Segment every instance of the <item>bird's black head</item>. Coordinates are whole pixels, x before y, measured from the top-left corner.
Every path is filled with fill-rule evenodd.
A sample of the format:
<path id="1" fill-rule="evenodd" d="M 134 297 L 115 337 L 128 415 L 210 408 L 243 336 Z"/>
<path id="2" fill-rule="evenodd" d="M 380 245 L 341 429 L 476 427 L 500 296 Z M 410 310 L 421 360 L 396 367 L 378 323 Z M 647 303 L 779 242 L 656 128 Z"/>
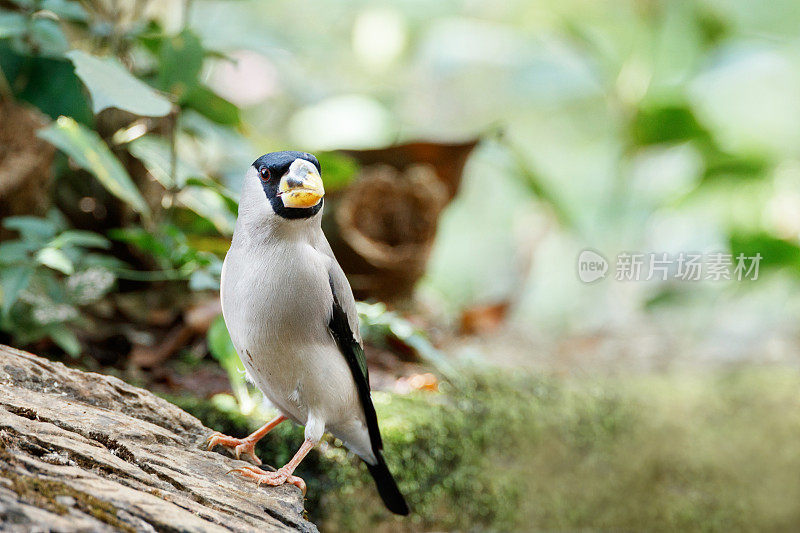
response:
<path id="1" fill-rule="evenodd" d="M 266 196 L 274 212 L 283 218 L 290 219 L 308 218 L 318 213 L 322 209 L 324 190 L 320 176 L 321 170 L 320 165 L 315 156 L 309 153 L 296 151 L 280 151 L 266 154 L 258 158 L 252 165 L 257 173 Z"/>

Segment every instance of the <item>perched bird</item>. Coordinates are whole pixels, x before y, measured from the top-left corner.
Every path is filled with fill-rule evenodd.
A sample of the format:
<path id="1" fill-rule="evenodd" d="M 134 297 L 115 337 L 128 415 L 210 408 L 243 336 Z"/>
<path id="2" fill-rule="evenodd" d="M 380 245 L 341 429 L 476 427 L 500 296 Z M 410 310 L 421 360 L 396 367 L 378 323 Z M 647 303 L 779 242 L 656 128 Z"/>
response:
<path id="1" fill-rule="evenodd" d="M 235 470 L 260 484 L 277 485 L 289 482 L 305 490 L 305 483 L 292 472 L 327 431 L 339 439 L 365 462 L 388 509 L 404 516 L 410 511 L 382 456 L 382 443 L 375 410 L 371 400 L 367 368 L 360 335 L 355 303 L 350 286 L 330 247 L 321 227 L 324 190 L 318 160 L 309 153 L 285 151 L 266 154 L 257 159 L 247 171 L 242 189 L 238 217 L 231 246 L 222 269 L 221 296 L 223 315 L 234 346 L 250 378 L 281 414 L 248 437 L 239 439 L 216 433 L 209 438 L 209 450 L 219 444 L 233 449 L 237 457 L 243 454 L 260 465 L 254 453 L 255 443 L 287 418 L 305 427 L 305 440 L 295 456 L 285 465 L 272 473 L 250 466 Z"/>

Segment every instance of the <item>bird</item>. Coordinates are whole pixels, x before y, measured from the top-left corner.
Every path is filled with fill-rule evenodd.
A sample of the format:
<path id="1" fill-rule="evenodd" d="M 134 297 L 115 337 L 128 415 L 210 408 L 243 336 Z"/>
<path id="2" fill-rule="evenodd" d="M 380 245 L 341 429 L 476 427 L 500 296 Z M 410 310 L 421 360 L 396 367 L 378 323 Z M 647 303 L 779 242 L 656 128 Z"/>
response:
<path id="1" fill-rule="evenodd" d="M 370 395 L 369 377 L 352 289 L 322 230 L 321 221 L 325 194 L 319 160 L 309 152 L 283 151 L 264 154 L 251 165 L 245 175 L 232 243 L 223 263 L 220 293 L 223 317 L 233 343 L 248 376 L 280 414 L 250 435 L 241 439 L 215 433 L 208 438 L 208 449 L 221 445 L 257 464 L 262 464 L 254 452 L 255 444 L 277 425 L 288 420 L 304 426 L 304 442 L 290 461 L 272 473 L 250 466 L 233 470 L 261 485 L 294 484 L 306 493 L 305 481 L 293 474 L 296 468 L 327 431 L 364 461 L 388 510 L 400 515 L 409 515 L 409 508 L 382 454 L 383 446 L 375 410 Z"/>

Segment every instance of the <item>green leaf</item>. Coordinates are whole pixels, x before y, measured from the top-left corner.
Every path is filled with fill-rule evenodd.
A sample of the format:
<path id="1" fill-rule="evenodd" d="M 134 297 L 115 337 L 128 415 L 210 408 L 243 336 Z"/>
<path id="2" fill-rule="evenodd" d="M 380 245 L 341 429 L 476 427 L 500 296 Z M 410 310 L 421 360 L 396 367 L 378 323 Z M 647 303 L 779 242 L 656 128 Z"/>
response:
<path id="1" fill-rule="evenodd" d="M 240 411 L 244 414 L 249 414 L 256 407 L 257 403 L 250 395 L 246 384 L 244 370 L 231 339 L 222 315 L 219 315 L 212 323 L 207 335 L 207 340 L 211 354 L 227 372 L 231 387 L 238 402 Z"/>
<path id="2" fill-rule="evenodd" d="M 26 239 L 21 240 L 11 241 L 0 243 L 0 265 L 6 265 L 28 261 L 29 259 L 28 254 L 38 247 L 36 243 Z"/>
<path id="3" fill-rule="evenodd" d="M 70 330 L 63 326 L 57 326 L 49 330 L 49 335 L 54 342 L 68 354 L 74 357 L 80 354 L 81 350 L 81 345 L 75 334 Z"/>
<path id="4" fill-rule="evenodd" d="M 212 356 L 216 359 L 223 368 L 230 373 L 237 371 L 241 367 L 239 358 L 231 339 L 222 315 L 219 315 L 212 323 L 208 331 L 207 338 L 208 345 Z"/>
<path id="5" fill-rule="evenodd" d="M 391 336 L 413 350 L 423 359 L 434 366 L 439 372 L 448 377 L 456 376 L 456 371 L 445 355 L 434 347 L 424 334 L 410 322 L 392 311 L 388 311 L 385 304 L 381 303 L 370 304 L 365 302 L 356 302 L 356 308 L 358 313 L 360 328 L 363 336 L 371 342 L 379 344 L 384 343 L 387 337 Z"/>
<path id="6" fill-rule="evenodd" d="M 40 5 L 41 9 L 50 11 L 62 19 L 80 22 L 84 22 L 88 21 L 88 15 L 84 8 L 76 1 L 64 0 L 44 0 Z"/>
<path id="7" fill-rule="evenodd" d="M 667 104 L 659 106 L 640 107 L 631 122 L 630 136 L 634 145 L 645 145 L 663 143 L 675 143 L 698 139 L 702 141 L 707 141 L 711 138 L 709 134 L 698 121 L 695 115 L 688 106 L 681 104 Z"/>
<path id="8" fill-rule="evenodd" d="M 51 247 L 47 247 L 39 251 L 36 258 L 39 263 L 59 271 L 65 274 L 72 274 L 74 271 L 74 266 L 71 260 L 60 250 Z"/>
<path id="9" fill-rule="evenodd" d="M 52 221 L 44 218 L 29 216 L 13 216 L 3 219 L 2 224 L 6 229 L 19 232 L 23 240 L 44 241 L 48 240 L 55 236 L 57 229 L 56 224 Z"/>
<path id="10" fill-rule="evenodd" d="M 104 253 L 93 253 L 86 253 L 81 262 L 83 266 L 88 268 L 95 267 L 101 267 L 113 271 L 117 269 L 128 267 L 129 265 L 120 259 Z"/>
<path id="11" fill-rule="evenodd" d="M 75 64 L 75 71 L 91 93 L 94 113 L 112 106 L 142 116 L 164 116 L 170 113 L 172 104 L 152 88 L 132 75 L 117 59 L 112 57 L 100 58 L 79 50 L 72 50 L 65 55 Z"/>
<path id="12" fill-rule="evenodd" d="M 207 335 L 209 349 L 212 355 L 226 371 L 233 391 L 239 405 L 240 411 L 244 414 L 249 414 L 255 407 L 257 403 L 250 395 L 246 384 L 244 371 L 237 353 L 232 343 L 222 315 L 219 315 L 212 323 Z"/>
<path id="13" fill-rule="evenodd" d="M 358 173 L 359 169 L 358 163 L 351 157 L 337 152 L 323 152 L 318 154 L 318 159 L 323 171 L 323 178 L 325 189 L 332 192 L 343 188 L 353 180 Z"/>
<path id="14" fill-rule="evenodd" d="M 165 91 L 174 94 L 180 102 L 198 83 L 198 79 L 202 66 L 204 51 L 199 37 L 190 30 L 186 29 L 179 34 L 162 42 L 159 53 L 158 87 Z"/>
<path id="15" fill-rule="evenodd" d="M 136 210 L 142 214 L 149 215 L 149 209 L 144 200 L 125 169 L 97 133 L 77 123 L 71 118 L 62 116 L 54 123 L 38 132 L 38 136 L 46 140 L 66 153 L 80 166 L 95 175 L 101 183 L 108 191 L 129 204 Z"/>
<path id="16" fill-rule="evenodd" d="M 49 246 L 56 248 L 62 248 L 66 246 L 75 246 L 87 248 L 99 248 L 108 249 L 111 243 L 104 237 L 94 232 L 78 230 L 68 230 L 59 235 L 49 243 Z"/>
<path id="17" fill-rule="evenodd" d="M 205 86 L 197 85 L 190 91 L 183 100 L 185 106 L 194 110 L 216 123 L 229 126 L 237 126 L 241 124 L 240 110 L 236 105 L 221 97 Z"/>
<path id="18" fill-rule="evenodd" d="M 29 266 L 17 266 L 3 269 L 0 273 L 0 281 L 3 290 L 2 295 L 2 314 L 6 316 L 16 301 L 21 291 L 27 287 L 34 270 Z"/>
<path id="19" fill-rule="evenodd" d="M 19 13 L 2 11 L 0 14 L 0 39 L 21 36 L 25 34 L 27 30 L 27 19 L 23 14 Z"/>
<path id="20" fill-rule="evenodd" d="M 161 44 L 167 37 L 161 24 L 155 20 L 149 20 L 148 22 L 139 28 L 135 35 L 138 42 L 142 45 L 144 49 L 157 56 Z"/>
<path id="21" fill-rule="evenodd" d="M 198 186 L 188 186 L 179 192 L 176 198 L 180 204 L 212 222 L 219 232 L 228 235 L 233 233 L 236 217 L 233 212 L 229 209 L 226 201 L 223 196 L 211 188 Z"/>
<path id="22" fill-rule="evenodd" d="M 222 265 L 222 261 L 214 255 L 210 253 L 199 252 L 198 259 L 201 262 L 205 260 L 209 261 L 208 265 L 198 269 L 192 273 L 189 279 L 189 288 L 194 291 L 211 290 L 219 291 L 220 286 L 220 282 Z"/>
<path id="23" fill-rule="evenodd" d="M 705 157 L 706 168 L 703 174 L 703 182 L 708 182 L 717 179 L 731 179 L 754 180 L 763 179 L 770 175 L 769 171 L 772 163 L 768 158 L 752 154 L 746 155 L 730 154 L 714 149 L 708 149 Z"/>
<path id="24" fill-rule="evenodd" d="M 89 96 L 82 82 L 75 74 L 73 64 L 65 58 L 32 57 L 19 55 L 9 50 L 7 54 L 14 55 L 12 61 L 17 62 L 24 66 L 24 71 L 6 72 L 13 86 L 18 81 L 26 80 L 21 90 L 17 95 L 20 99 L 30 103 L 54 120 L 63 115 L 73 117 L 77 122 L 90 125 L 93 118 Z"/>
<path id="25" fill-rule="evenodd" d="M 736 232 L 730 236 L 730 247 L 734 260 L 739 254 L 743 254 L 747 257 L 753 257 L 757 254 L 761 254 L 760 269 L 765 270 L 784 268 L 795 275 L 800 273 L 800 247 L 793 241 L 782 239 L 765 232 L 744 233 Z"/>
<path id="26" fill-rule="evenodd" d="M 215 290 L 219 290 L 220 287 L 219 282 L 207 269 L 201 269 L 192 273 L 189 279 L 189 287 L 192 291 Z"/>
<path id="27" fill-rule="evenodd" d="M 162 137 L 150 134 L 136 139 L 128 144 L 128 149 L 131 154 L 142 162 L 153 177 L 167 189 L 175 187 L 182 188 L 185 184 L 190 177 L 204 176 L 203 171 L 181 158 L 177 160 L 175 180 L 173 179 L 172 172 L 171 150 L 168 141 Z"/>
<path id="28" fill-rule="evenodd" d="M 161 242 L 156 236 L 142 228 L 135 227 L 123 228 L 113 229 L 109 231 L 109 236 L 113 239 L 130 244 L 141 250 L 163 258 L 169 258 L 171 254 L 170 249 Z"/>
<path id="29" fill-rule="evenodd" d="M 58 22 L 50 18 L 36 17 L 33 22 L 31 27 L 30 36 L 31 40 L 34 44 L 39 55 L 61 57 L 69 48 L 69 44 Z"/>

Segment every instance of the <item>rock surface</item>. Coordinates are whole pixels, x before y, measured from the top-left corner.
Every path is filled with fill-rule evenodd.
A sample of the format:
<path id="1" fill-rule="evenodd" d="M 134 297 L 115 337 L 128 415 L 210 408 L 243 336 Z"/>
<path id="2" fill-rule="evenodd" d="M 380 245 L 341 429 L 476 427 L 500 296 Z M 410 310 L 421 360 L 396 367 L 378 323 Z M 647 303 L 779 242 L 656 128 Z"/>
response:
<path id="1" fill-rule="evenodd" d="M 203 442 L 213 432 L 184 411 L 144 390 L 129 385 L 116 378 L 79 371 L 0 344 L 0 531 L 156 531 L 179 532 L 235 531 L 317 531 L 315 526 L 303 518 L 302 493 L 292 485 L 256 488 L 253 483 L 226 472 L 246 463 L 204 449 Z"/>

